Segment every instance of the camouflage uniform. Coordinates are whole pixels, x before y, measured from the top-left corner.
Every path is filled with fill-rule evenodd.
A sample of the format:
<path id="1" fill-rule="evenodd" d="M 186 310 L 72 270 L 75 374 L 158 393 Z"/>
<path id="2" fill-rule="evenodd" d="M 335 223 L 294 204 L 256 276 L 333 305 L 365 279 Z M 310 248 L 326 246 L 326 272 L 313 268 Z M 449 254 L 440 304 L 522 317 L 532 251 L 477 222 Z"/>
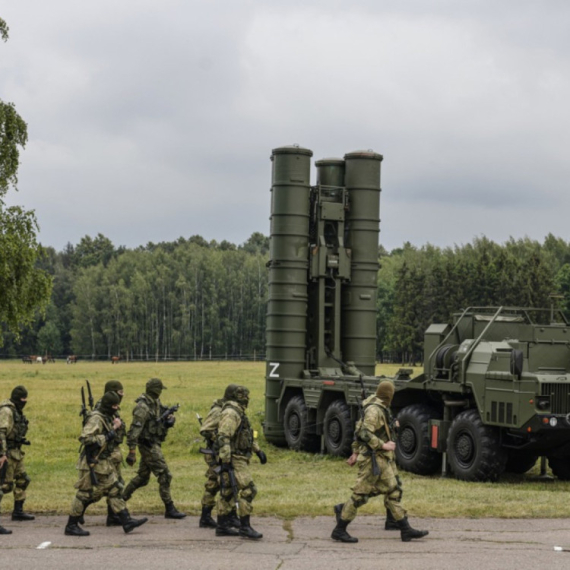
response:
<path id="1" fill-rule="evenodd" d="M 139 468 L 136 476 L 129 482 L 124 491 L 123 496 L 125 500 L 129 500 L 136 489 L 145 486 L 149 483 L 151 472 L 157 478 L 159 485 L 159 494 L 166 507 L 165 518 L 184 518 L 186 515 L 178 511 L 174 506 L 170 489 L 172 477 L 162 452 L 161 445 L 165 439 L 168 429 L 174 425 L 174 418 L 164 421 L 158 420 L 165 409 L 159 399 L 160 392 L 165 388 L 159 379 L 151 379 L 147 384 L 147 391 L 136 400 L 136 405 L 133 411 L 133 420 L 127 435 L 127 443 L 129 450 L 128 463 L 133 465 L 137 444 L 141 456 Z"/>
<path id="2" fill-rule="evenodd" d="M 0 489 L 0 504 L 4 494 L 14 492 L 14 509 L 12 513 L 12 520 L 18 520 L 22 521 L 33 520 L 34 516 L 24 513 L 23 504 L 26 499 L 26 490 L 31 480 L 25 471 L 24 459 L 25 453 L 22 449 L 22 445 L 27 441 L 26 436 L 28 429 L 28 421 L 22 411 L 26 401 L 21 401 L 21 398 L 27 399 L 27 390 L 22 386 L 17 386 L 12 392 L 11 398 L 0 403 L 0 455 L 8 457 L 3 469 L 3 483 Z M 0 534 L 9 533 L 5 529 Z"/>
<path id="3" fill-rule="evenodd" d="M 208 449 L 213 451 L 217 456 L 217 441 L 216 443 L 219 421 L 221 416 L 222 408 L 226 400 L 222 398 L 214 401 L 204 421 L 201 426 L 200 433 L 205 439 Z M 218 475 L 214 470 L 218 465 L 216 457 L 210 454 L 204 454 L 204 459 L 207 466 L 205 487 L 201 502 L 202 506 L 211 509 L 216 506 L 216 495 L 220 489 Z"/>
<path id="4" fill-rule="evenodd" d="M 107 392 L 102 399 L 99 410 L 95 410 L 89 414 L 84 425 L 79 439 L 82 445 L 82 452 L 76 467 L 79 472 L 79 479 L 75 486 L 77 493 L 72 503 L 70 516 L 64 534 L 78 536 L 86 536 L 90 534 L 78 526 L 79 521 L 88 505 L 99 501 L 105 495 L 113 512 L 118 515 L 125 532 L 129 532 L 144 523 L 148 519 L 135 520 L 130 518 L 125 502 L 121 496 L 121 489 L 114 466 L 111 458 L 116 447 L 116 433 L 113 427 L 113 418 L 114 412 L 120 400 L 118 395 L 113 392 Z"/>
<path id="5" fill-rule="evenodd" d="M 405 510 L 400 503 L 402 494 L 401 484 L 394 466 L 394 451 L 384 449 L 392 440 L 389 426 L 391 417 L 389 408 L 394 392 L 394 385 L 388 381 L 384 381 L 379 384 L 376 394 L 363 401 L 364 417 L 356 425 L 357 446 L 358 454 L 356 462 L 359 470 L 356 482 L 352 489 L 352 496 L 346 503 L 335 506 L 337 525 L 333 531 L 332 538 L 344 542 L 358 542 L 356 538 L 350 536 L 346 530 L 349 523 L 356 517 L 358 508 L 367 503 L 370 497 L 384 495 L 384 506 L 391 514 L 401 532 L 402 541 L 407 541 L 427 535 L 427 531 L 416 531 L 409 526 Z M 376 459 L 380 474 L 375 475 L 373 471 L 372 453 Z"/>
<path id="6" fill-rule="evenodd" d="M 117 484 L 122 494 L 125 484 L 122 474 L 123 453 L 120 447 L 126 436 L 126 426 L 119 414 L 120 407 L 112 416 L 121 420 L 121 426 L 115 430 L 114 448 L 109 457 L 109 459 L 115 471 L 117 479 Z M 104 393 L 111 391 L 116 392 L 122 402 L 123 395 L 123 386 L 118 380 L 111 380 L 106 383 Z M 121 522 L 112 509 L 109 498 L 107 498 L 108 515 L 106 523 L 107 526 L 120 526 Z M 101 399 L 94 406 L 95 411 L 101 411 Z"/>
<path id="7" fill-rule="evenodd" d="M 221 489 L 218 501 L 218 527 L 215 533 L 219 536 L 234 535 L 239 533 L 230 529 L 229 519 L 235 499 L 230 482 L 229 469 L 233 468 L 238 490 L 237 502 L 239 506 L 240 524 L 239 534 L 248 538 L 262 538 L 261 534 L 251 528 L 249 520 L 253 508 L 252 503 L 257 493 L 257 489 L 253 481 L 249 467 L 251 455 L 255 453 L 259 456 L 262 463 L 266 463 L 266 458 L 254 437 L 253 431 L 245 412 L 249 401 L 249 389 L 240 386 L 236 388 L 234 397 L 226 402 L 223 407 L 219 424 L 217 441 L 222 472 L 221 477 Z"/>

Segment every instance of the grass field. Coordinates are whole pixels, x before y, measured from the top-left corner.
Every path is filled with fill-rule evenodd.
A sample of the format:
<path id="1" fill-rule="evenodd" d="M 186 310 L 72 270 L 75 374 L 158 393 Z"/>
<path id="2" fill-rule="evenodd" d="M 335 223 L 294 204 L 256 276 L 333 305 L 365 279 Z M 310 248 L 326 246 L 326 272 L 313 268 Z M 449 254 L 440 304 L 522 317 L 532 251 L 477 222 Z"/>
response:
<path id="1" fill-rule="evenodd" d="M 268 465 L 262 466 L 253 458 L 252 469 L 259 493 L 255 503 L 254 515 L 275 515 L 286 518 L 304 515 L 332 515 L 332 505 L 347 499 L 356 474 L 355 468 L 349 468 L 342 459 L 278 449 L 264 442 L 261 428 L 264 402 L 264 363 L 207 362 L 193 363 L 139 363 L 79 362 L 75 366 L 63 363 L 26 365 L 18 361 L 0 362 L 0 400 L 8 398 L 13 387 L 22 383 L 29 390 L 29 400 L 25 411 L 30 423 L 29 438 L 33 444 L 27 448 L 26 467 L 31 479 L 26 507 L 35 512 L 67 513 L 73 497 L 81 420 L 79 416 L 81 387 L 87 377 L 93 386 L 95 400 L 101 396 L 105 381 L 118 378 L 126 387 L 121 416 L 130 424 L 132 406 L 149 378 L 161 377 L 168 389 L 160 397 L 164 404 L 181 403 L 176 424 L 162 448 L 173 474 L 172 494 L 176 505 L 192 515 L 199 512 L 206 465 L 198 451 L 201 444 L 196 412 L 205 417 L 212 401 L 221 396 L 228 383 L 245 384 L 252 390 L 249 416 L 259 433 L 260 443 L 268 455 Z M 504 476 L 499 483 L 467 483 L 435 477 L 423 477 L 403 473 L 404 504 L 412 516 L 453 517 L 570 517 L 570 504 L 567 500 L 570 483 L 537 481 L 538 465 L 526 476 Z M 137 491 L 129 503 L 132 512 L 160 513 L 163 509 L 154 477 L 148 486 Z M 382 501 L 377 498 L 360 510 L 364 513 L 382 513 Z M 3 512 L 12 509 L 12 496 L 4 496 Z M 397 367 L 378 367 L 377 374 L 392 374 Z M 123 470 L 127 483 L 136 469 L 125 466 Z M 94 512 L 103 512 L 106 508 L 103 502 L 90 508 Z"/>

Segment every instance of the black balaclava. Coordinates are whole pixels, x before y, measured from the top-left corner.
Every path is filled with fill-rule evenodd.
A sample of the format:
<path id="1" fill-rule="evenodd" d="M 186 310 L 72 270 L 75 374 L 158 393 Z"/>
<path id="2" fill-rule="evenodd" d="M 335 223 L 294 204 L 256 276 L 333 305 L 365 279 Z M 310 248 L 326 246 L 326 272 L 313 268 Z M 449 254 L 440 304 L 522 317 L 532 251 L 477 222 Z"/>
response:
<path id="1" fill-rule="evenodd" d="M 120 397 L 116 392 L 110 391 L 105 393 L 101 400 L 100 409 L 102 413 L 108 416 L 113 416 L 117 410 L 112 407 L 120 405 Z"/>
<path id="2" fill-rule="evenodd" d="M 241 405 L 245 408 L 247 408 L 249 401 L 249 390 L 244 386 L 238 386 L 235 392 L 234 399 Z"/>
<path id="3" fill-rule="evenodd" d="M 25 407 L 26 403 L 21 401 L 21 398 L 28 398 L 28 391 L 24 386 L 20 385 L 13 389 L 10 399 L 15 406 L 20 412 Z"/>

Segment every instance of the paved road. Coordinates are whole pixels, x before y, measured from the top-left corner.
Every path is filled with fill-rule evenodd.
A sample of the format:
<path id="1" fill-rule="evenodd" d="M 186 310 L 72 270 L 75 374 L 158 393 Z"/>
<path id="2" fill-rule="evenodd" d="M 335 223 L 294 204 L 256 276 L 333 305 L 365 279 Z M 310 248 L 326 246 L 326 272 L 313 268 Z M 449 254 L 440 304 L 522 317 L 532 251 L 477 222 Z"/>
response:
<path id="1" fill-rule="evenodd" d="M 549 570 L 570 569 L 570 519 L 532 519 L 516 520 L 494 519 L 413 519 L 414 527 L 430 529 L 430 536 L 420 541 L 402 543 L 397 532 L 383 532 L 383 521 L 374 516 L 360 516 L 348 529 L 361 540 L 357 545 L 340 544 L 329 539 L 334 517 L 299 518 L 293 521 L 284 521 L 273 518 L 254 518 L 252 522 L 256 529 L 264 533 L 264 539 L 255 542 L 237 538 L 215 538 L 214 531 L 198 528 L 197 517 L 188 517 L 181 521 L 170 521 L 158 516 L 151 517 L 148 523 L 127 536 L 118 528 L 106 528 L 102 516 L 88 517 L 86 527 L 92 534 L 88 538 L 64 537 L 63 530 L 67 518 L 59 516 L 38 516 L 34 522 L 16 523 L 3 516 L 2 525 L 13 530 L 13 535 L 0 536 L 0 561 L 2 569 L 90 569 L 99 568 L 120 569 L 279 570 L 361 570 L 391 568 L 402 570 L 520 570 L 545 568 Z M 51 542 L 48 548 L 38 549 L 39 544 Z M 569 550 L 555 551 L 554 546 L 559 546 Z"/>

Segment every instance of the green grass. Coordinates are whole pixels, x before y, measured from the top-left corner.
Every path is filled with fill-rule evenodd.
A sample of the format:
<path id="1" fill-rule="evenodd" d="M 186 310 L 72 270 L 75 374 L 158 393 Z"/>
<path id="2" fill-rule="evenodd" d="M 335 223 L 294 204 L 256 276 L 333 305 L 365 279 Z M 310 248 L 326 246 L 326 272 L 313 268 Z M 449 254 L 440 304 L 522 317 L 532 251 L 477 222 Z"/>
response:
<path id="1" fill-rule="evenodd" d="M 193 363 L 138 363 L 80 362 L 73 366 L 60 362 L 42 365 L 10 361 L 0 363 L 0 399 L 6 399 L 15 385 L 24 384 L 29 392 L 29 401 L 25 411 L 30 421 L 29 438 L 33 444 L 27 448 L 26 465 L 32 482 L 28 490 L 27 508 L 36 512 L 67 513 L 73 497 L 81 420 L 79 416 L 81 387 L 87 377 L 91 382 L 96 400 L 101 396 L 105 381 L 118 378 L 124 385 L 126 393 L 122 407 L 122 415 L 129 425 L 135 398 L 143 392 L 146 381 L 153 376 L 162 378 L 168 388 L 161 397 L 164 404 L 181 403 L 176 425 L 163 446 L 164 453 L 174 477 L 172 487 L 173 497 L 177 506 L 192 515 L 199 512 L 206 466 L 198 450 L 201 444 L 196 412 L 205 417 L 212 401 L 222 395 L 227 383 L 245 384 L 251 389 L 250 418 L 270 461 L 262 467 L 254 456 L 251 469 L 259 492 L 255 502 L 255 515 L 275 515 L 285 518 L 300 516 L 331 515 L 332 505 L 348 499 L 357 468 L 349 468 L 342 459 L 288 451 L 264 443 L 261 426 L 264 402 L 264 363 L 207 362 Z M 468 483 L 436 477 L 420 477 L 403 472 L 404 504 L 412 516 L 453 517 L 570 517 L 570 505 L 566 499 L 570 483 L 555 481 L 546 483 L 533 480 L 538 473 L 538 465 L 526 476 L 504 476 L 499 483 Z M 138 490 L 130 502 L 132 512 L 160 513 L 163 509 L 154 477 L 148 487 Z M 381 513 L 383 508 L 381 499 L 375 499 L 362 509 L 362 513 Z M 386 366 L 377 368 L 377 374 L 393 375 L 398 366 Z M 123 471 L 127 482 L 134 475 L 135 469 L 124 466 Z M 103 512 L 107 507 L 101 502 L 92 508 L 94 512 Z M 4 497 L 4 510 L 11 508 L 11 498 Z"/>

